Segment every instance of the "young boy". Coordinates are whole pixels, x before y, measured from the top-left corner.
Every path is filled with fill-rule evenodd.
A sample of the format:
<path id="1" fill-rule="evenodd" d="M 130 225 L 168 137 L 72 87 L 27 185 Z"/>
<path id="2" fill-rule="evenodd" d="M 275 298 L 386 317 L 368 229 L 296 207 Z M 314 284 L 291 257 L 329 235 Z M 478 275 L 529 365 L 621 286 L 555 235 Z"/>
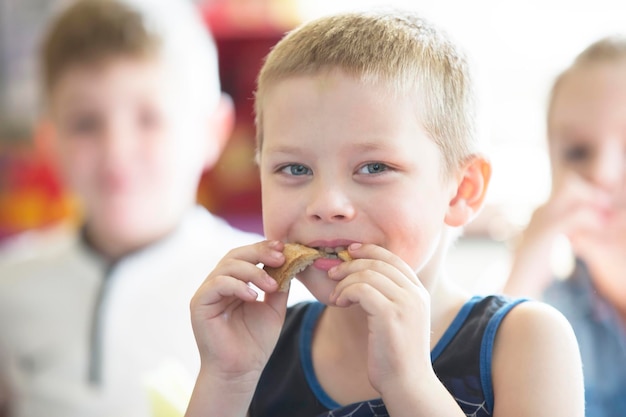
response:
<path id="1" fill-rule="evenodd" d="M 152 416 L 149 388 L 169 382 L 173 389 L 157 390 L 162 397 L 175 396 L 188 385 L 187 400 L 200 364 L 188 316 L 189 301 L 200 282 L 229 248 L 260 240 L 259 236 L 238 231 L 195 204 L 196 189 L 202 172 L 214 164 L 231 130 L 232 106 L 220 93 L 215 46 L 191 3 L 171 1 L 161 2 L 87 0 L 73 3 L 54 20 L 43 43 L 42 66 L 46 110 L 63 177 L 83 204 L 84 224 L 78 235 L 52 239 L 48 236 L 28 240 L 28 253 L 9 253 L 0 265 L 0 387 L 4 388 L 13 416 Z"/>
<path id="2" fill-rule="evenodd" d="M 516 250 L 505 292 L 542 298 L 560 310 L 570 321 L 579 342 L 584 370 L 587 417 L 615 417 L 624 415 L 626 408 L 626 367 L 617 365 L 626 362 L 626 245 L 626 38 L 610 37 L 599 40 L 588 47 L 557 80 L 553 88 L 548 112 L 548 137 L 554 187 L 549 200 L 535 211 Z M 552 247 L 558 235 L 566 235 L 571 244 L 578 262 L 567 280 L 555 280 L 550 268 L 550 255 Z"/>
<path id="3" fill-rule="evenodd" d="M 444 278 L 441 268 L 451 228 L 464 226 L 481 208 L 489 180 L 490 164 L 477 153 L 473 124 L 471 87 L 465 60 L 454 46 L 435 28 L 410 12 L 344 14 L 311 22 L 287 35 L 270 53 L 259 76 L 256 100 L 259 162 L 262 183 L 264 228 L 268 241 L 233 249 L 209 275 L 192 300 L 192 321 L 201 357 L 201 368 L 186 416 L 375 416 L 583 416 L 582 372 L 576 344 L 569 324 L 554 309 L 535 302 L 512 301 L 502 297 L 469 297 Z M 344 262 L 332 256 L 321 258 L 297 276 L 319 301 L 286 308 L 287 297 L 257 263 L 276 267 L 284 263 L 283 242 L 296 242 L 331 253 L 347 248 L 353 260 Z M 259 302 L 249 282 L 267 292 Z"/>

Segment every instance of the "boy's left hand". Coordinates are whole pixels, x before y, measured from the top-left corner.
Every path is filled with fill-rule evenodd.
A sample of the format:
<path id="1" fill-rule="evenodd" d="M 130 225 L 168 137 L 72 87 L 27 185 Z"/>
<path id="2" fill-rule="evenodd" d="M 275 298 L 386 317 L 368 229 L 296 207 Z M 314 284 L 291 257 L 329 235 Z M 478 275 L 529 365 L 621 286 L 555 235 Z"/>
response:
<path id="1" fill-rule="evenodd" d="M 329 271 L 329 278 L 339 281 L 329 300 L 338 307 L 348 307 L 355 304 L 360 305 L 367 315 L 369 332 L 368 353 L 368 371 L 370 383 L 384 397 L 384 391 L 394 389 L 400 384 L 413 384 L 422 375 L 432 370 L 430 355 L 430 295 L 411 268 L 400 258 L 382 247 L 371 244 L 352 244 L 349 252 L 355 259 L 349 262 L 345 262 Z"/>

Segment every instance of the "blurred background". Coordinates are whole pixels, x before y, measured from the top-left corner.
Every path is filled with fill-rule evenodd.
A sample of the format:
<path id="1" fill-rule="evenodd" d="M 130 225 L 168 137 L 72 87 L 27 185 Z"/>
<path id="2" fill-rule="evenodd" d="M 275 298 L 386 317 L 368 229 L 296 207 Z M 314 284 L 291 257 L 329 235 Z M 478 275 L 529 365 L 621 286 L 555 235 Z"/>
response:
<path id="1" fill-rule="evenodd" d="M 453 248 L 448 261 L 450 272 L 463 271 L 464 283 L 475 291 L 490 290 L 505 278 L 508 259 L 508 247 L 526 223 L 532 211 L 549 193 L 549 171 L 545 143 L 544 122 L 548 92 L 555 77 L 580 50 L 599 37 L 626 32 L 626 5 L 624 0 L 565 1 L 557 0 L 528 0 L 524 2 L 496 0 L 381 0 L 197 0 L 195 4 L 213 33 L 218 46 L 222 87 L 234 99 L 237 115 L 236 128 L 226 150 L 216 168 L 204 176 L 198 191 L 198 201 L 242 229 L 261 232 L 259 180 L 253 160 L 254 136 L 252 97 L 256 74 L 263 58 L 284 33 L 301 22 L 330 13 L 358 8 L 388 5 L 416 9 L 443 28 L 465 49 L 472 63 L 478 92 L 480 134 L 495 169 L 486 207 Z M 35 128 L 39 110 L 37 95 L 37 64 L 34 59 L 42 29 L 48 17 L 63 0 L 0 0 L 0 245 L 20 233 L 65 222 L 76 224 L 80 221 L 80 207 L 58 180 L 50 159 L 50 148 L 39 137 Z"/>

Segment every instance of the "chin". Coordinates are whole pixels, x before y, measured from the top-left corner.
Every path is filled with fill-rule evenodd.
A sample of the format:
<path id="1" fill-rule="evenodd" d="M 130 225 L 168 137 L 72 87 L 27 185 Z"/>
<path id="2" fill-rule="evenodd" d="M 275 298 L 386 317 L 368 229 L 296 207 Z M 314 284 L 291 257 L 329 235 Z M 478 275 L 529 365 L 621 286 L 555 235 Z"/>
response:
<path id="1" fill-rule="evenodd" d="M 326 274 L 321 271 L 309 271 L 308 269 L 303 273 L 299 274 L 297 278 L 307 289 L 313 296 L 316 300 L 328 306 L 330 295 L 334 290 L 338 282 L 329 279 Z"/>
<path id="2" fill-rule="evenodd" d="M 148 222 L 146 216 L 113 215 L 111 214 L 101 222 L 99 229 L 108 235 L 117 237 L 118 240 L 129 241 L 143 241 L 148 239 L 152 239 L 155 234 L 162 234 L 156 232 L 162 228 L 152 223 Z"/>

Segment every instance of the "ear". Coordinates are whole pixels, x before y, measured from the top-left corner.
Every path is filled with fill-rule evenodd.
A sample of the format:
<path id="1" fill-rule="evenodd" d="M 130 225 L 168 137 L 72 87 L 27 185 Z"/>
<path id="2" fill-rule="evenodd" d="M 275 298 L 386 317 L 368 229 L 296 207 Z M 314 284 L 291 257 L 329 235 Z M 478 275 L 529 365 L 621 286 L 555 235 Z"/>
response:
<path id="1" fill-rule="evenodd" d="M 211 141 L 207 147 L 207 153 L 204 165 L 205 170 L 211 170 L 221 155 L 233 131 L 235 120 L 235 115 L 233 102 L 229 95 L 222 93 L 216 109 L 210 116 L 208 122 L 209 122 L 207 140 Z"/>
<path id="2" fill-rule="evenodd" d="M 447 225 L 455 227 L 463 226 L 471 221 L 478 213 L 483 205 L 491 174 L 491 164 L 484 157 L 478 156 L 474 156 L 462 168 L 457 181 L 456 193 L 450 202 L 444 221 Z"/>

